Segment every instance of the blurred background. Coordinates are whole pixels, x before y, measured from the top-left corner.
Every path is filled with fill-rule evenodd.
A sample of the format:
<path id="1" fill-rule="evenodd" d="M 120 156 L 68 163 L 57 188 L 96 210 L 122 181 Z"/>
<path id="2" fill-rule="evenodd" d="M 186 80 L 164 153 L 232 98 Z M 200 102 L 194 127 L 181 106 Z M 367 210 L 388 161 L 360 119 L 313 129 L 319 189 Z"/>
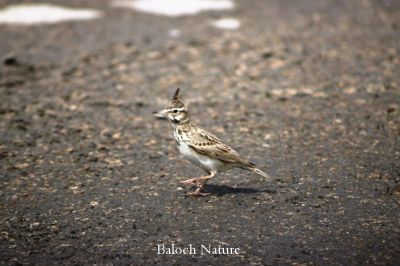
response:
<path id="1" fill-rule="evenodd" d="M 344 264 L 394 265 L 399 261 L 400 147 L 400 47 L 399 42 L 400 2 L 395 0 L 370 1 L 312 0 L 86 0 L 22 1 L 0 0 L 0 264 L 154 264 L 199 265 Z M 270 184 L 248 172 L 234 171 L 222 174 L 211 181 L 207 189 L 213 195 L 205 198 L 184 198 L 186 188 L 179 186 L 180 180 L 204 174 L 179 156 L 169 123 L 155 119 L 151 113 L 167 106 L 176 87 L 180 87 L 195 122 L 214 133 L 275 178 Z M 240 256 L 157 256 L 156 247 L 160 243 L 195 246 L 208 245 L 241 248 Z"/>

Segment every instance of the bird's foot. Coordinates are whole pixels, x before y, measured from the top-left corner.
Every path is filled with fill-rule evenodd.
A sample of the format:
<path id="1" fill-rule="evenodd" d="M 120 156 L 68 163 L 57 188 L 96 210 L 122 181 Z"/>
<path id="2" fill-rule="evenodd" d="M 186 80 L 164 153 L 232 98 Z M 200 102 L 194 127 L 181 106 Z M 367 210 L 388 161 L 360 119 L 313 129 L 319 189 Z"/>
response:
<path id="1" fill-rule="evenodd" d="M 202 188 L 198 187 L 200 188 L 197 188 L 194 192 L 190 192 L 186 193 L 186 196 L 191 196 L 195 197 L 206 196 L 210 195 L 210 193 L 205 193 L 201 192 Z"/>

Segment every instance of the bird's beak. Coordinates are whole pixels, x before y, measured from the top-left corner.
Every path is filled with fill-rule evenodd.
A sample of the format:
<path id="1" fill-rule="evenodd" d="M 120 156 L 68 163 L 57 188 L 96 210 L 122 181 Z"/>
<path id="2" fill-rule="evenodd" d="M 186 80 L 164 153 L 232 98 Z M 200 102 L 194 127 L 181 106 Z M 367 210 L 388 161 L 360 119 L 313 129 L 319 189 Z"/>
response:
<path id="1" fill-rule="evenodd" d="M 156 118 L 161 119 L 166 119 L 167 117 L 166 115 L 167 111 L 165 110 L 160 110 L 162 111 L 157 111 L 153 112 L 153 114 Z"/>

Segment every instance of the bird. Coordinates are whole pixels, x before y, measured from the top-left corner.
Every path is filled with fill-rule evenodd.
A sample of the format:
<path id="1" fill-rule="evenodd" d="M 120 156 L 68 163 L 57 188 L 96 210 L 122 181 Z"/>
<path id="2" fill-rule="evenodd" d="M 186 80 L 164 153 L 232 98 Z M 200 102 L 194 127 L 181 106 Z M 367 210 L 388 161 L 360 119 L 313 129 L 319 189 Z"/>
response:
<path id="1" fill-rule="evenodd" d="M 156 117 L 168 120 L 172 126 L 174 137 L 180 153 L 188 160 L 205 171 L 207 175 L 196 177 L 181 181 L 182 184 L 187 185 L 196 186 L 196 191 L 186 193 L 187 196 L 205 196 L 211 193 L 205 193 L 205 186 L 208 180 L 216 176 L 216 174 L 232 168 L 240 168 L 251 171 L 269 180 L 273 180 L 271 176 L 259 169 L 252 163 L 243 158 L 232 148 L 226 144 L 217 137 L 211 133 L 202 128 L 191 121 L 188 109 L 180 94 L 179 87 L 174 94 L 170 104 L 167 108 L 153 113 Z"/>

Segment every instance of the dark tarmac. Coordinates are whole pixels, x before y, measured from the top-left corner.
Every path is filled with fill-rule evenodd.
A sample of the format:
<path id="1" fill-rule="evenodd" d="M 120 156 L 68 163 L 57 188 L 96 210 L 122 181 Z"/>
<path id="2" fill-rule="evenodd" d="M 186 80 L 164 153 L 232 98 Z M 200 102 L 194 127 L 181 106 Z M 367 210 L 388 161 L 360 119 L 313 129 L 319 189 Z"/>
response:
<path id="1" fill-rule="evenodd" d="M 0 265 L 80 265 L 84 264 L 119 265 L 400 265 L 400 1 L 329 1 L 247 0 L 235 1 L 237 7 L 231 11 L 204 12 L 197 15 L 172 18 L 109 7 L 108 1 L 74 1 L 58 0 L 51 3 L 104 10 L 105 16 L 101 19 L 35 26 L 0 26 L 0 145 Z M 169 123 L 153 118 L 152 112 L 167 106 L 177 86 L 181 89 L 195 122 L 217 135 L 244 156 L 277 179 L 273 183 L 247 171 L 235 170 L 221 174 L 209 182 L 210 197 L 190 198 L 184 196 L 190 188 L 181 187 L 178 181 L 204 174 L 179 155 Z M 181 247 L 207 245 L 241 249 L 238 255 L 157 255 L 157 244 Z M 210 27 L 210 21 L 226 16 L 238 18 L 242 24 L 240 29 L 231 31 Z M 168 37 L 168 31 L 177 28 L 183 33 L 179 38 Z M 14 2 L 0 0 L 0 8 Z"/>

